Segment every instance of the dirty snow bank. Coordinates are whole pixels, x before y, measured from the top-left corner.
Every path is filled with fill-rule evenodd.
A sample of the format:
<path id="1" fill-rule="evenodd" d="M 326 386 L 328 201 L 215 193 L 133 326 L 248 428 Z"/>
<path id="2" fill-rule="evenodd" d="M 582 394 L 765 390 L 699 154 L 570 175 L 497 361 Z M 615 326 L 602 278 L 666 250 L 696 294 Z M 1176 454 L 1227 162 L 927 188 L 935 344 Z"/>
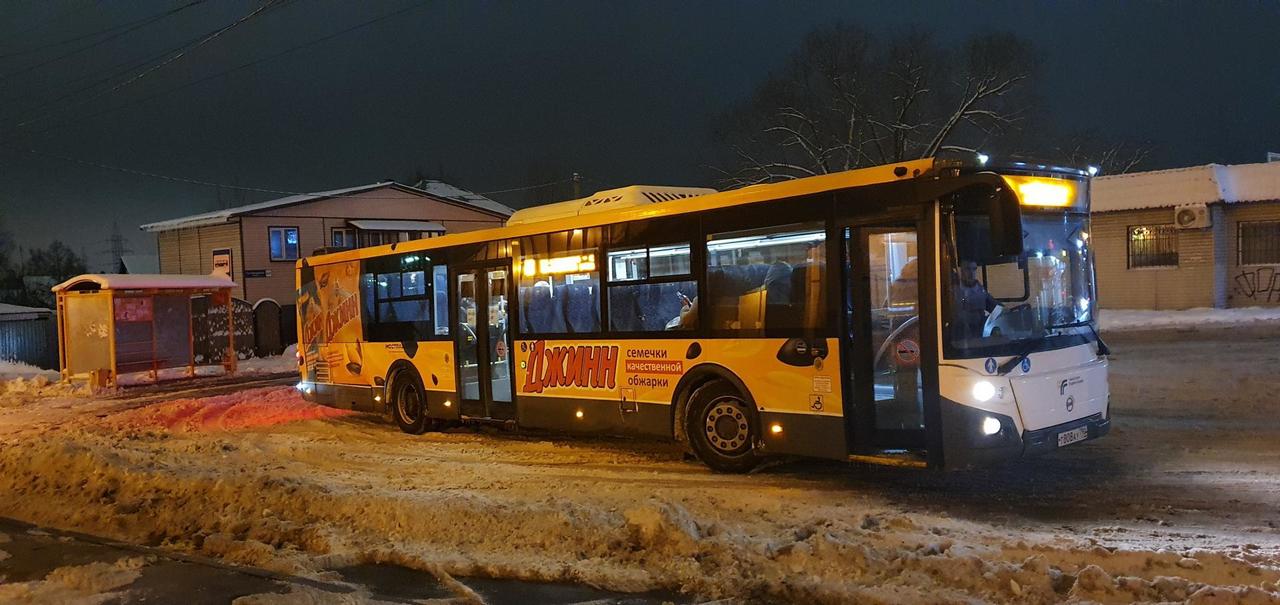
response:
<path id="1" fill-rule="evenodd" d="M 71 605 L 93 605 L 119 599 L 120 595 L 117 591 L 131 584 L 140 577 L 144 561 L 141 557 L 121 559 L 115 563 L 95 562 L 84 565 L 61 567 L 52 571 L 41 580 L 7 584 L 0 582 L 0 603 L 55 603 Z"/>
<path id="2" fill-rule="evenodd" d="M 1160 311 L 1152 310 L 1136 310 L 1104 309 L 1099 311 L 1099 329 L 1107 331 L 1141 330 L 1150 329 L 1187 328 L 1215 326 L 1244 325 L 1267 322 L 1272 322 L 1280 326 L 1280 307 L 1247 307 L 1226 309 L 1204 308 Z"/>
<path id="3" fill-rule="evenodd" d="M 295 389 L 287 387 L 246 390 L 224 395 L 195 399 L 179 399 L 116 414 L 107 419 L 107 423 L 120 428 L 135 429 L 161 428 L 172 431 L 196 431 L 229 430 L 271 426 L 288 422 L 351 415 L 350 411 L 316 405 L 306 402 Z"/>
<path id="4" fill-rule="evenodd" d="M 60 377 L 57 371 L 42 369 L 25 363 L 7 360 L 0 360 L 0 381 L 5 381 L 15 379 L 32 379 L 41 376 L 50 381 L 56 380 Z"/>
<path id="5" fill-rule="evenodd" d="M 68 383 L 60 381 L 60 376 L 55 372 L 40 373 L 0 381 L 0 407 L 16 407 L 38 400 L 73 397 L 88 397 L 92 392 L 87 383 Z"/>
<path id="6" fill-rule="evenodd" d="M 0 435 L 0 514 L 38 524 L 177 548 L 288 573 L 312 574 L 354 563 L 391 563 L 444 574 L 574 582 L 620 591 L 681 590 L 700 596 L 815 603 L 1011 601 L 1048 604 L 1073 599 L 1112 603 L 1177 600 L 1280 603 L 1280 558 L 1271 544 L 1257 555 L 1183 548 L 1158 552 L 1110 547 L 1062 533 L 1028 533 L 904 509 L 862 492 L 820 489 L 781 477 L 716 475 L 632 443 L 616 448 L 455 433 L 431 434 L 415 439 L 357 419 L 323 419 L 328 410 L 301 402 L 287 389 L 261 389 L 228 396 L 174 401 L 99 418 L 91 414 L 67 420 L 55 431 Z"/>

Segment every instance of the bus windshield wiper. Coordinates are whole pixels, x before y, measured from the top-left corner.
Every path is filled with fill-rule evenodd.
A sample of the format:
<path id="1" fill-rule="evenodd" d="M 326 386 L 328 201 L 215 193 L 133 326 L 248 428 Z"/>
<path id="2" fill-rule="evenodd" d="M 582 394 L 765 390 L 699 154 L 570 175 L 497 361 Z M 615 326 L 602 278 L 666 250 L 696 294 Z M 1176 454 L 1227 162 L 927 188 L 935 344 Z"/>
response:
<path id="1" fill-rule="evenodd" d="M 1077 322 L 1048 326 L 1046 330 L 1077 327 L 1088 327 L 1095 338 L 1098 345 L 1097 350 L 1098 354 L 1104 356 L 1108 356 L 1110 352 L 1109 348 L 1102 339 L 1094 326 L 1092 321 L 1077 321 Z"/>
<path id="2" fill-rule="evenodd" d="M 1017 355 L 999 366 L 997 374 L 1001 376 L 1007 375 L 1010 372 L 1040 346 L 1039 340 L 1034 340 L 1029 344 Z"/>

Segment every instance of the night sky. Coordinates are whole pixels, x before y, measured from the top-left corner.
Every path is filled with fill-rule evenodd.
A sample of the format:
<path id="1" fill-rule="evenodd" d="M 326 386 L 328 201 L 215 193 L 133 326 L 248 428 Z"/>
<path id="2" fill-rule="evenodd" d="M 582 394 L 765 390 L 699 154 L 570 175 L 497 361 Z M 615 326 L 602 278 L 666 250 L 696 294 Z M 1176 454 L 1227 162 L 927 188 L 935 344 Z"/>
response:
<path id="1" fill-rule="evenodd" d="M 1280 5 L 1268 2 L 1160 3 L 901 3 L 467 2 L 297 0 L 267 12 L 128 86 L 102 95 L 115 82 L 50 102 L 132 62 L 140 62 L 222 27 L 260 6 L 259 1 L 209 1 L 135 30 L 88 52 L 30 69 L 94 39 L 43 49 L 39 47 L 155 15 L 191 0 L 120 2 L 5 0 L 0 25 L 0 221 L 25 247 L 60 238 L 93 257 L 102 250 L 111 221 L 117 220 L 136 252 L 155 253 L 154 237 L 136 230 L 141 223 L 275 197 L 150 178 L 19 151 L 31 148 L 69 158 L 182 178 L 273 190 L 316 191 L 393 178 L 408 180 L 417 168 L 480 192 L 525 186 L 578 171 L 588 178 L 583 191 L 632 184 L 714 185 L 715 174 L 706 168 L 720 153 L 711 140 L 710 120 L 749 93 L 816 26 L 842 21 L 880 33 L 915 24 L 936 30 L 946 42 L 987 30 L 1012 30 L 1035 42 L 1043 56 L 1041 113 L 1063 131 L 1093 130 L 1117 141 L 1148 142 L 1154 147 L 1147 168 L 1262 161 L 1266 151 L 1280 151 Z M 406 13 L 175 92 L 169 90 L 411 6 Z M 517 207 L 528 197 L 517 192 L 492 196 Z"/>

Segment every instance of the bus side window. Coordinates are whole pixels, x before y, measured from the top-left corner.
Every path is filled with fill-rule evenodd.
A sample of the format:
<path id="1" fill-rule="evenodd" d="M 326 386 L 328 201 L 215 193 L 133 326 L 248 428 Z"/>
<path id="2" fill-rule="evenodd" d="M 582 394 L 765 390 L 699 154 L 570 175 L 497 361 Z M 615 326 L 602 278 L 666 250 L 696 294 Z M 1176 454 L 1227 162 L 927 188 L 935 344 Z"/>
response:
<path id="1" fill-rule="evenodd" d="M 361 279 L 363 300 L 361 306 L 365 337 L 369 342 L 396 342 L 408 340 L 424 340 L 433 336 L 432 311 L 438 300 L 432 297 L 437 274 L 434 270 L 445 268 L 431 266 L 431 259 L 420 253 L 407 254 L 370 259 L 365 261 Z"/>
<path id="2" fill-rule="evenodd" d="M 696 325 L 696 313 L 697 283 L 691 278 L 690 248 L 689 243 L 609 250 L 608 263 L 609 329 L 618 332 L 643 332 L 693 329 Z"/>
<path id="3" fill-rule="evenodd" d="M 795 329 L 816 328 L 821 324 L 825 307 L 825 230 L 820 223 L 791 225 L 708 235 L 707 245 L 707 289 L 710 300 L 706 313 L 712 330 L 731 330 L 743 334 L 760 334 L 766 329 Z"/>
<path id="4" fill-rule="evenodd" d="M 600 332 L 600 312 L 599 227 L 532 236 L 521 239 L 515 264 L 518 281 L 517 293 L 520 313 L 519 331 L 523 335 L 583 334 Z"/>

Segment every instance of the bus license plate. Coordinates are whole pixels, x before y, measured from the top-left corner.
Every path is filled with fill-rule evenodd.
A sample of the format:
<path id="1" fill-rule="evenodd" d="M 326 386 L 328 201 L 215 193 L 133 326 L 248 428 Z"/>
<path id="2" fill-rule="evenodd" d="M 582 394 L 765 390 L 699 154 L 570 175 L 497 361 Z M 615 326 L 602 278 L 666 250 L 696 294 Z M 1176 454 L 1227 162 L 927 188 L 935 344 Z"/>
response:
<path id="1" fill-rule="evenodd" d="M 1088 439 L 1088 427 L 1086 426 L 1058 434 L 1058 447 L 1062 447 L 1074 443 Z"/>

